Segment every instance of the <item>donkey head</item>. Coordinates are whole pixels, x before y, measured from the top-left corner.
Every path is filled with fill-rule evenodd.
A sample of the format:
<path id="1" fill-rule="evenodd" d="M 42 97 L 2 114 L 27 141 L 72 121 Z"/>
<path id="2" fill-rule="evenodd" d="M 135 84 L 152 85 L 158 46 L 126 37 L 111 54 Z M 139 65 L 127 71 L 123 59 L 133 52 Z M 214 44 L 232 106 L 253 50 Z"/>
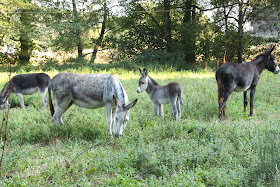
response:
<path id="1" fill-rule="evenodd" d="M 129 120 L 129 110 L 133 107 L 134 107 L 137 102 L 137 99 L 136 99 L 132 102 L 126 105 L 121 103 L 116 97 L 117 96 L 113 95 L 113 99 L 117 107 L 115 115 L 115 133 L 114 131 L 115 136 L 122 136 L 123 131 L 125 128 L 126 124 Z"/>
<path id="2" fill-rule="evenodd" d="M 140 77 L 137 90 L 138 93 L 142 92 L 146 90 L 148 86 L 148 73 L 146 69 L 144 67 L 143 71 L 143 73 L 139 67 L 139 72 L 141 77 Z"/>
<path id="3" fill-rule="evenodd" d="M 274 50 L 275 46 L 276 45 L 272 46 L 269 49 L 263 53 L 263 56 L 264 54 L 266 60 L 265 67 L 268 70 L 272 72 L 274 72 L 274 74 L 278 74 L 280 70 L 278 64 L 277 64 L 275 56 L 272 54 L 270 53 Z"/>

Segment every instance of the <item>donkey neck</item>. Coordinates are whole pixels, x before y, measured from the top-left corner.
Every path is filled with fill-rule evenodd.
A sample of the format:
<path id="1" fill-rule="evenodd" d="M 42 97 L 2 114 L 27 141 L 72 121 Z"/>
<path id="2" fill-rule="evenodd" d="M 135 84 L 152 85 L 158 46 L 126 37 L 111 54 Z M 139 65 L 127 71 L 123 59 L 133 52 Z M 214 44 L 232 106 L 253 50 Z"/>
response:
<path id="1" fill-rule="evenodd" d="M 254 64 L 259 74 L 263 73 L 262 72 L 265 68 L 265 63 L 264 56 L 261 55 L 259 56 L 255 59 L 252 61 L 250 62 L 253 64 Z"/>
<path id="2" fill-rule="evenodd" d="M 146 90 L 147 93 L 150 94 L 154 88 L 158 85 L 159 85 L 155 80 L 148 76 L 148 86 Z"/>
<path id="3" fill-rule="evenodd" d="M 7 92 L 8 89 L 10 84 L 10 81 L 8 81 L 3 88 L 0 94 L 0 97 L 4 97 Z"/>

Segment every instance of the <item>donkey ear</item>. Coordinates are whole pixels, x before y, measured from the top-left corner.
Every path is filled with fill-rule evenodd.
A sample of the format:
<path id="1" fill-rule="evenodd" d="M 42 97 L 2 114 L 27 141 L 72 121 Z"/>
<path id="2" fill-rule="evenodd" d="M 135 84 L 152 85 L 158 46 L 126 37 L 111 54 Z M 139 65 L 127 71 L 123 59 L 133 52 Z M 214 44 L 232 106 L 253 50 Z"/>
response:
<path id="1" fill-rule="evenodd" d="M 271 45 L 267 51 L 267 55 L 270 55 L 273 50 L 275 49 L 275 45 Z"/>
<path id="2" fill-rule="evenodd" d="M 143 74 L 141 70 L 141 68 L 139 68 L 140 77 L 141 76 L 143 76 Z"/>
<path id="3" fill-rule="evenodd" d="M 116 105 L 121 106 L 122 106 L 121 102 L 119 101 L 115 95 L 113 95 L 113 100 Z"/>
<path id="4" fill-rule="evenodd" d="M 146 68 L 143 69 L 144 73 L 144 76 L 148 76 L 148 72 Z"/>
<path id="5" fill-rule="evenodd" d="M 138 100 L 139 99 L 135 99 L 134 101 L 125 106 L 126 111 L 127 110 L 131 110 L 130 109 L 135 106 Z"/>

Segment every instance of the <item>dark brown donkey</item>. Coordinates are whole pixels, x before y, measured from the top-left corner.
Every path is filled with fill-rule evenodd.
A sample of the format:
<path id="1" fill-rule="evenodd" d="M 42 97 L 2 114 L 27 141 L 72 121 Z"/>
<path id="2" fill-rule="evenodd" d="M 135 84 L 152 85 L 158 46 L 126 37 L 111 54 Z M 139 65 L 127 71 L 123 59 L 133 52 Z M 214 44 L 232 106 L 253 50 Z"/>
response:
<path id="1" fill-rule="evenodd" d="M 219 114 L 219 118 L 226 117 L 226 102 L 228 99 L 230 94 L 234 91 L 239 92 L 243 91 L 244 95 L 244 112 L 246 111 L 247 103 L 248 103 L 247 98 L 247 92 L 250 88 L 250 115 L 253 115 L 253 110 L 254 96 L 256 89 L 256 87 L 259 81 L 259 77 L 263 70 L 266 69 L 277 74 L 279 73 L 279 68 L 276 62 L 275 56 L 271 54 L 275 47 L 276 46 L 271 46 L 269 49 L 259 55 L 252 61 L 244 63 L 239 64 L 235 63 L 226 63 L 221 66 L 216 72 L 216 79 L 218 86 L 218 92 Z"/>

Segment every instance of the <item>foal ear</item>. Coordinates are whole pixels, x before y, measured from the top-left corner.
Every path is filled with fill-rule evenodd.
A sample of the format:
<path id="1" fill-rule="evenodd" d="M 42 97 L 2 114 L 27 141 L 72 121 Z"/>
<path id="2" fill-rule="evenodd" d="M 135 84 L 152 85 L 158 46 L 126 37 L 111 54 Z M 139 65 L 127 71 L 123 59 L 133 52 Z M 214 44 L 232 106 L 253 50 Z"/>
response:
<path id="1" fill-rule="evenodd" d="M 121 102 L 119 101 L 115 95 L 113 95 L 113 100 L 116 105 L 121 106 L 122 106 Z"/>
<path id="2" fill-rule="evenodd" d="M 139 99 L 135 99 L 134 101 L 125 106 L 126 111 L 127 110 L 131 110 L 130 109 L 135 106 L 138 100 Z"/>
<path id="3" fill-rule="evenodd" d="M 139 68 L 140 77 L 141 76 L 143 76 L 143 74 L 141 70 L 141 68 Z"/>
<path id="4" fill-rule="evenodd" d="M 148 76 L 148 72 L 146 68 L 143 69 L 144 73 L 144 76 Z"/>

